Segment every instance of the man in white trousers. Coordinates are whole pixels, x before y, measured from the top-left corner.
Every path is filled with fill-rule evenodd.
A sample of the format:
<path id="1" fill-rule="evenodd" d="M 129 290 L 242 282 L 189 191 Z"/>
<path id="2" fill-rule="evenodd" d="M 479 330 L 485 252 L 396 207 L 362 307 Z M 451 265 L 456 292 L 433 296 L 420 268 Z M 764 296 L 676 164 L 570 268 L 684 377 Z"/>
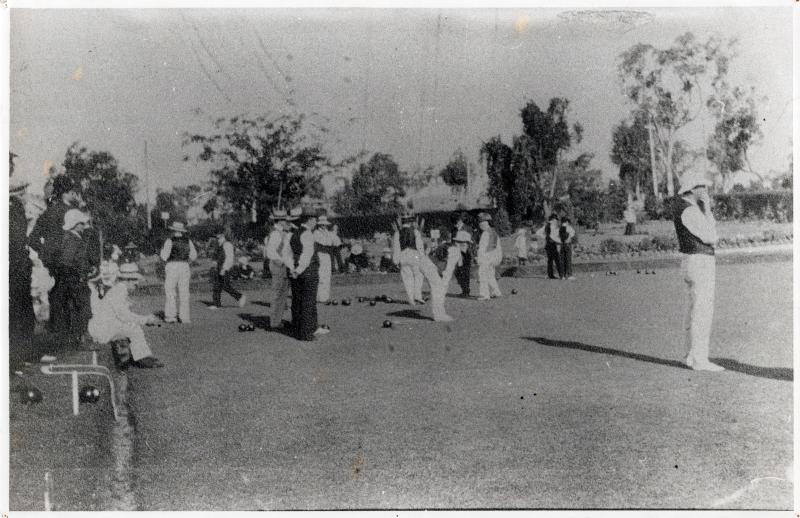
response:
<path id="1" fill-rule="evenodd" d="M 330 302 L 330 292 L 333 254 L 338 251 L 334 245 L 334 236 L 329 229 L 330 223 L 326 215 L 322 215 L 317 218 L 317 227 L 314 231 L 314 237 L 317 244 L 317 254 L 319 262 L 319 281 L 317 295 L 317 302 L 322 303 Z"/>
<path id="2" fill-rule="evenodd" d="M 451 278 L 456 268 L 463 266 L 464 261 L 470 259 L 468 253 L 469 247 L 472 241 L 471 236 L 467 231 L 457 231 L 452 244 L 448 248 L 447 262 L 441 277 L 432 261 L 426 257 L 421 258 L 421 270 L 431 285 L 431 307 L 434 320 L 440 322 L 448 322 L 454 319 L 446 313 L 444 305 Z"/>
<path id="3" fill-rule="evenodd" d="M 271 302 L 270 323 L 270 328 L 277 329 L 283 326 L 283 315 L 285 311 L 286 299 L 289 292 L 289 284 L 286 265 L 283 259 L 283 249 L 288 238 L 287 211 L 278 209 L 273 211 L 271 218 L 273 222 L 273 228 L 266 241 L 266 255 L 269 261 L 269 268 L 271 275 L 272 298 Z"/>
<path id="4" fill-rule="evenodd" d="M 687 310 L 685 324 L 688 353 L 685 359 L 686 365 L 694 370 L 715 371 L 723 371 L 724 368 L 709 361 L 709 349 L 715 292 L 715 252 L 714 248 L 717 238 L 714 219 L 711 209 L 711 203 L 707 188 L 710 184 L 703 174 L 695 171 L 689 171 L 680 180 L 680 197 L 676 202 L 673 221 L 675 226 L 682 259 L 681 267 L 687 291 Z"/>
<path id="5" fill-rule="evenodd" d="M 406 213 L 400 218 L 399 222 L 394 224 L 393 245 L 393 260 L 395 264 L 399 264 L 402 282 L 406 291 L 409 305 L 414 306 L 419 303 L 426 304 L 421 295 L 424 279 L 420 266 L 420 260 L 424 255 L 424 244 L 419 226 L 415 222 L 415 218 L 413 214 Z"/>
<path id="6" fill-rule="evenodd" d="M 186 234 L 185 224 L 181 222 L 174 222 L 168 229 L 173 232 L 172 236 L 165 241 L 160 253 L 161 259 L 166 262 L 164 287 L 165 291 L 165 306 L 164 315 L 166 323 L 177 323 L 177 316 L 183 324 L 191 323 L 190 310 L 190 280 L 191 276 L 190 263 L 197 259 L 197 252 L 194 245 Z M 176 291 L 179 298 L 179 310 L 176 311 Z"/>
<path id="7" fill-rule="evenodd" d="M 491 225 L 492 216 L 486 212 L 479 215 L 479 227 L 482 232 L 479 240 L 477 257 L 479 284 L 479 296 L 477 300 L 488 300 L 492 297 L 498 297 L 502 296 L 496 277 L 495 268 L 502 263 L 502 250 L 498 235 Z"/>

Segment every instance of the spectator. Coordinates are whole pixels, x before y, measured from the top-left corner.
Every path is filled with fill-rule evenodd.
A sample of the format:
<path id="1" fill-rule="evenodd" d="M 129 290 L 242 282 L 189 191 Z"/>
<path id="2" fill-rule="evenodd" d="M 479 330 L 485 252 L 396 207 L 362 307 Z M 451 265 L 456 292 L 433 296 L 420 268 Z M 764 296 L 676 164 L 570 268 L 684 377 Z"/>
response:
<path id="1" fill-rule="evenodd" d="M 572 247 L 574 240 L 575 232 L 568 217 L 563 217 L 559 231 L 559 238 L 561 242 L 560 249 L 560 255 L 563 272 L 563 278 L 571 280 L 575 279 L 572 272 Z"/>
<path id="2" fill-rule="evenodd" d="M 89 219 L 88 215 L 77 209 L 71 209 L 65 214 L 63 227 L 64 235 L 61 241 L 62 249 L 56 268 L 57 276 L 53 290 L 56 294 L 56 299 L 61 301 L 59 327 L 54 331 L 62 337 L 66 346 L 77 347 L 83 342 L 91 314 L 89 290 L 87 284 L 91 268 L 87 254 L 87 247 L 82 235 Z M 51 305 L 51 314 L 57 309 Z"/>
<path id="3" fill-rule="evenodd" d="M 338 234 L 339 228 L 337 224 L 333 224 L 331 229 L 332 239 L 332 245 L 334 248 L 333 256 L 334 264 L 332 270 L 334 272 L 342 272 L 345 268 L 343 259 L 342 254 L 342 243 L 341 239 Z"/>
<path id="4" fill-rule="evenodd" d="M 517 253 L 517 257 L 519 266 L 524 266 L 526 263 L 528 255 L 528 245 L 527 232 L 524 227 L 520 227 L 517 231 L 515 240 L 514 245 Z"/>
<path id="5" fill-rule="evenodd" d="M 32 360 L 35 355 L 32 349 L 35 318 L 31 294 L 32 274 L 32 263 L 28 252 L 26 231 L 27 227 L 23 198 L 28 184 L 17 177 L 12 177 L 10 181 L 9 218 L 9 362 L 12 369 L 17 368 L 22 362 Z"/>
<path id="6" fill-rule="evenodd" d="M 181 323 L 186 324 L 191 323 L 190 312 L 190 280 L 191 276 L 190 263 L 197 259 L 197 252 L 193 243 L 186 234 L 185 224 L 181 222 L 174 222 L 168 229 L 173 232 L 172 236 L 166 239 L 162 247 L 160 254 L 161 259 L 166 263 L 164 287 L 165 291 L 165 323 L 176 323 L 178 314 Z M 179 312 L 176 308 L 176 293 L 179 297 L 180 307 Z"/>
<path id="7" fill-rule="evenodd" d="M 141 276 L 137 273 L 125 273 L 118 271 L 115 262 L 103 261 L 100 266 L 100 273 L 88 283 L 90 291 L 92 317 L 88 325 L 89 334 L 97 343 L 104 344 L 121 339 L 130 339 L 131 365 L 140 368 L 154 368 L 164 366 L 159 360 L 153 357 L 141 326 L 155 323 L 157 319 L 155 315 L 138 315 L 130 310 L 129 292 L 135 288 Z"/>
<path id="8" fill-rule="evenodd" d="M 215 235 L 218 241 L 218 245 L 216 249 L 216 267 L 213 273 L 212 279 L 213 287 L 213 303 L 207 308 L 213 310 L 218 309 L 221 305 L 221 294 L 223 290 L 234 298 L 237 302 L 240 308 L 245 306 L 247 302 L 246 296 L 238 292 L 231 284 L 233 272 L 232 272 L 235 262 L 234 245 L 229 241 L 226 231 L 220 231 Z"/>
<path id="9" fill-rule="evenodd" d="M 635 210 L 632 202 L 627 205 L 627 206 L 624 212 L 624 218 L 626 225 L 624 235 L 631 235 L 635 234 L 635 225 L 637 221 L 636 211 Z"/>
<path id="10" fill-rule="evenodd" d="M 388 247 L 383 247 L 382 254 L 379 265 L 379 271 L 386 273 L 395 273 L 399 272 L 399 267 L 395 265 L 392 259 L 392 250 Z"/>
<path id="11" fill-rule="evenodd" d="M 369 260 L 360 243 L 356 243 L 352 245 L 352 249 L 348 259 L 349 264 L 353 266 L 354 270 L 359 273 L 363 270 L 368 269 L 370 265 Z"/>

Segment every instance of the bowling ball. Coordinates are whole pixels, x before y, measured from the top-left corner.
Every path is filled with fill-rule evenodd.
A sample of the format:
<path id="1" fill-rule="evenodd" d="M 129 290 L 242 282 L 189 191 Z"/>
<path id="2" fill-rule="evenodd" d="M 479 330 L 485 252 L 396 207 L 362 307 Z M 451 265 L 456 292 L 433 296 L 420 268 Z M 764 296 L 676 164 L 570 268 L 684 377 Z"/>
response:
<path id="1" fill-rule="evenodd" d="M 656 273 L 655 269 L 654 271 L 653 269 L 651 272 L 652 275 L 655 275 Z"/>
<path id="2" fill-rule="evenodd" d="M 371 300 L 369 303 L 370 306 L 376 306 L 376 302 L 375 300 Z"/>
<path id="3" fill-rule="evenodd" d="M 248 324 L 243 323 L 238 326 L 238 330 L 241 332 L 249 331 L 248 330 Z"/>
<path id="4" fill-rule="evenodd" d="M 516 294 L 519 292 L 515 289 L 512 289 L 511 292 L 512 294 Z"/>
<path id="5" fill-rule="evenodd" d="M 331 305 L 336 306 L 338 305 L 338 300 L 334 299 L 333 299 L 330 301 Z"/>
<path id="6" fill-rule="evenodd" d="M 351 304 L 351 300 L 348 298 L 346 298 L 341 301 L 342 306 L 350 306 Z"/>
<path id="7" fill-rule="evenodd" d="M 393 298 L 389 297 L 384 297 L 384 301 L 387 303 L 392 303 L 394 302 Z"/>
<path id="8" fill-rule="evenodd" d="M 79 400 L 84 403 L 96 403 L 99 399 L 100 395 L 100 391 L 95 387 L 91 385 L 86 385 L 80 388 L 79 395 Z"/>
<path id="9" fill-rule="evenodd" d="M 252 324 L 247 324 L 247 331 L 251 331 L 249 332 L 255 331 L 255 326 Z"/>
<path id="10" fill-rule="evenodd" d="M 41 402 L 43 398 L 40 390 L 34 387 L 27 387 L 22 393 L 22 402 L 25 404 L 33 404 Z"/>
<path id="11" fill-rule="evenodd" d="M 364 301 L 364 297 L 359 296 L 357 299 L 359 303 L 363 303 Z"/>
<path id="12" fill-rule="evenodd" d="M 387 297 L 384 293 L 383 295 L 380 295 L 379 300 L 381 300 L 385 302 L 386 300 L 387 302 Z"/>
<path id="13" fill-rule="evenodd" d="M 641 272 L 641 271 L 637 269 L 636 272 L 638 274 L 642 273 Z"/>
<path id="14" fill-rule="evenodd" d="M 389 320 L 384 320 L 382 326 L 384 328 L 391 328 L 392 326 L 392 322 Z"/>

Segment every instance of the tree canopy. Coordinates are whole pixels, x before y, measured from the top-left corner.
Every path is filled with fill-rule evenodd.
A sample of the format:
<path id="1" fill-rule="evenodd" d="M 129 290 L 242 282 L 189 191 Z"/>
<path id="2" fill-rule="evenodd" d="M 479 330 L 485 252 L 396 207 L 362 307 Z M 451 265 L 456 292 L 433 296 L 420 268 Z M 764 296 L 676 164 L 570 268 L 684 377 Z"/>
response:
<path id="1" fill-rule="evenodd" d="M 334 210 L 337 214 L 349 216 L 356 215 L 385 214 L 394 214 L 402 212 L 403 208 L 400 200 L 405 194 L 405 188 L 408 181 L 407 176 L 401 171 L 391 155 L 376 152 L 366 163 L 360 164 L 353 174 L 352 179 L 334 198 Z"/>

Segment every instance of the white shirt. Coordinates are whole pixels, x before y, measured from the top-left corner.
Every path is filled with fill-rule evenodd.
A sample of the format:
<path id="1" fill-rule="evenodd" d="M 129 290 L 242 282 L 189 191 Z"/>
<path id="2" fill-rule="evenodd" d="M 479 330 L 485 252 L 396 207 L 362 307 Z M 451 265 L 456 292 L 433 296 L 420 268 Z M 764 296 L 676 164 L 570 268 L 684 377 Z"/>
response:
<path id="1" fill-rule="evenodd" d="M 717 240 L 717 235 L 715 225 L 715 221 L 710 207 L 707 207 L 705 214 L 701 211 L 694 199 L 687 197 L 682 198 L 691 205 L 681 213 L 681 220 L 683 224 L 689 231 L 703 242 L 710 245 L 714 245 Z"/>
<path id="2" fill-rule="evenodd" d="M 221 268 L 221 273 L 227 272 L 233 265 L 235 256 L 233 244 L 229 241 L 225 241 L 222 246 L 225 254 L 225 258 L 223 264 Z"/>
<path id="3" fill-rule="evenodd" d="M 275 262 L 283 263 L 283 254 L 282 256 L 284 242 L 286 235 L 281 229 L 274 229 L 269 235 L 266 241 L 266 248 L 265 252 L 268 259 Z"/>

